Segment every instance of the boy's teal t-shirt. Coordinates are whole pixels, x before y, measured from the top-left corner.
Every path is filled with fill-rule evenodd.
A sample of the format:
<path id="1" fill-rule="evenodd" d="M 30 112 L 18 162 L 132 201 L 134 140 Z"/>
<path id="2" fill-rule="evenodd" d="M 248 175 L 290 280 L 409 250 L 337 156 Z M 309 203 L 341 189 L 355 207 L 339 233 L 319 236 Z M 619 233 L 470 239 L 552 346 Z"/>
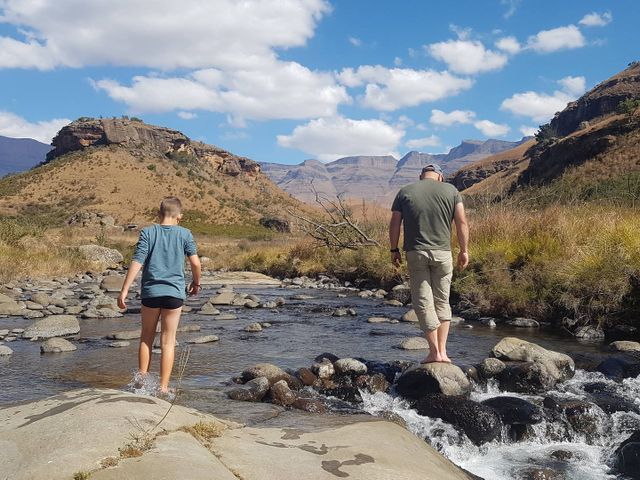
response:
<path id="1" fill-rule="evenodd" d="M 196 245 L 192 234 L 188 229 L 175 225 L 163 225 L 155 224 L 142 229 L 132 260 L 143 264 L 141 287 L 141 299 L 156 297 L 167 296 L 184 299 L 186 298 L 185 271 L 185 256 L 197 255 Z"/>

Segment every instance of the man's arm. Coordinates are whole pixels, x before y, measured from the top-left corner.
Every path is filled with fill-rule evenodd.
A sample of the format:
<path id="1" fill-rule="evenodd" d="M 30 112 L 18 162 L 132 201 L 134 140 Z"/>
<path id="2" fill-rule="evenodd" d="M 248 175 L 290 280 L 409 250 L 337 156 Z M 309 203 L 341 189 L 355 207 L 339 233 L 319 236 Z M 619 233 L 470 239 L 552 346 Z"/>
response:
<path id="1" fill-rule="evenodd" d="M 192 281 L 189 287 L 189 291 L 188 292 L 190 296 L 197 295 L 201 288 L 201 263 L 197 254 L 187 257 L 190 264 L 192 275 Z"/>
<path id="2" fill-rule="evenodd" d="M 389 226 L 389 232 L 390 246 L 391 250 L 397 249 L 399 241 L 402 221 L 402 216 L 401 212 L 393 210 Z M 400 252 L 392 252 L 392 261 L 394 265 L 399 266 L 402 260 Z"/>
<path id="3" fill-rule="evenodd" d="M 460 251 L 458 255 L 457 265 L 462 271 L 466 268 L 469 262 L 468 244 L 469 240 L 469 229 L 463 204 L 462 202 L 458 202 L 455 207 L 454 214 L 454 219 L 459 247 L 460 247 Z"/>

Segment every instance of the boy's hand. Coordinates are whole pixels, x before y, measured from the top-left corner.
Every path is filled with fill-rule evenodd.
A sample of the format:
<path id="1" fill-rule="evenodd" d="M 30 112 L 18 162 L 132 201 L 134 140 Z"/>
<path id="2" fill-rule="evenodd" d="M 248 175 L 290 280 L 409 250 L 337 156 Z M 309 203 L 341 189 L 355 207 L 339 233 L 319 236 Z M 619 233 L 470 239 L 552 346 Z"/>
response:
<path id="1" fill-rule="evenodd" d="M 201 287 L 201 285 L 191 282 L 189 286 L 189 288 L 188 292 L 189 296 L 193 296 L 197 295 L 200 291 Z"/>
<path id="2" fill-rule="evenodd" d="M 128 292 L 120 292 L 119 297 L 118 295 L 117 303 L 119 308 L 124 310 L 127 309 L 126 303 L 126 299 Z"/>

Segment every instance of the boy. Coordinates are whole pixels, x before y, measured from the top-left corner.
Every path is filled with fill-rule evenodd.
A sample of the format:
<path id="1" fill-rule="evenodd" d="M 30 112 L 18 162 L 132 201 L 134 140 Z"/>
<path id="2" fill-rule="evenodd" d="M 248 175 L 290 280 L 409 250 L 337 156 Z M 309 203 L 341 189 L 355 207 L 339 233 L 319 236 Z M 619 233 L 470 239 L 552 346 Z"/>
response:
<path id="1" fill-rule="evenodd" d="M 188 290 L 188 295 L 195 295 L 200 291 L 201 266 L 192 234 L 188 229 L 178 226 L 182 217 L 180 200 L 175 197 L 167 197 L 162 200 L 159 213 L 160 223 L 145 228 L 141 231 L 138 243 L 118 298 L 118 306 L 122 309 L 126 309 L 126 299 L 130 288 L 137 274 L 142 268 L 141 293 L 142 305 L 141 309 L 142 327 L 138 358 L 140 374 L 146 375 L 150 369 L 153 344 L 158 320 L 161 320 L 161 359 L 159 392 L 163 395 L 169 394 L 168 385 L 174 361 L 175 338 L 185 296 L 184 256 L 188 258 L 191 266 L 192 280 Z"/>

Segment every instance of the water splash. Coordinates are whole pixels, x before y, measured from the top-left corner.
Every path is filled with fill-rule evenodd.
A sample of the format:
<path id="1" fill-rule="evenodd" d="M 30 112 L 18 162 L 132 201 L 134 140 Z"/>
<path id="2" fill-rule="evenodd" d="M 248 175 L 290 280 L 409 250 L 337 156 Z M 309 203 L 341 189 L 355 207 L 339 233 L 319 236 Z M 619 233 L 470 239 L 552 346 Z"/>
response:
<path id="1" fill-rule="evenodd" d="M 159 394 L 160 383 L 158 375 L 153 373 L 142 373 L 137 371 L 133 373 L 132 380 L 125 386 L 124 390 L 133 393 L 140 395 L 145 395 L 166 398 Z"/>

